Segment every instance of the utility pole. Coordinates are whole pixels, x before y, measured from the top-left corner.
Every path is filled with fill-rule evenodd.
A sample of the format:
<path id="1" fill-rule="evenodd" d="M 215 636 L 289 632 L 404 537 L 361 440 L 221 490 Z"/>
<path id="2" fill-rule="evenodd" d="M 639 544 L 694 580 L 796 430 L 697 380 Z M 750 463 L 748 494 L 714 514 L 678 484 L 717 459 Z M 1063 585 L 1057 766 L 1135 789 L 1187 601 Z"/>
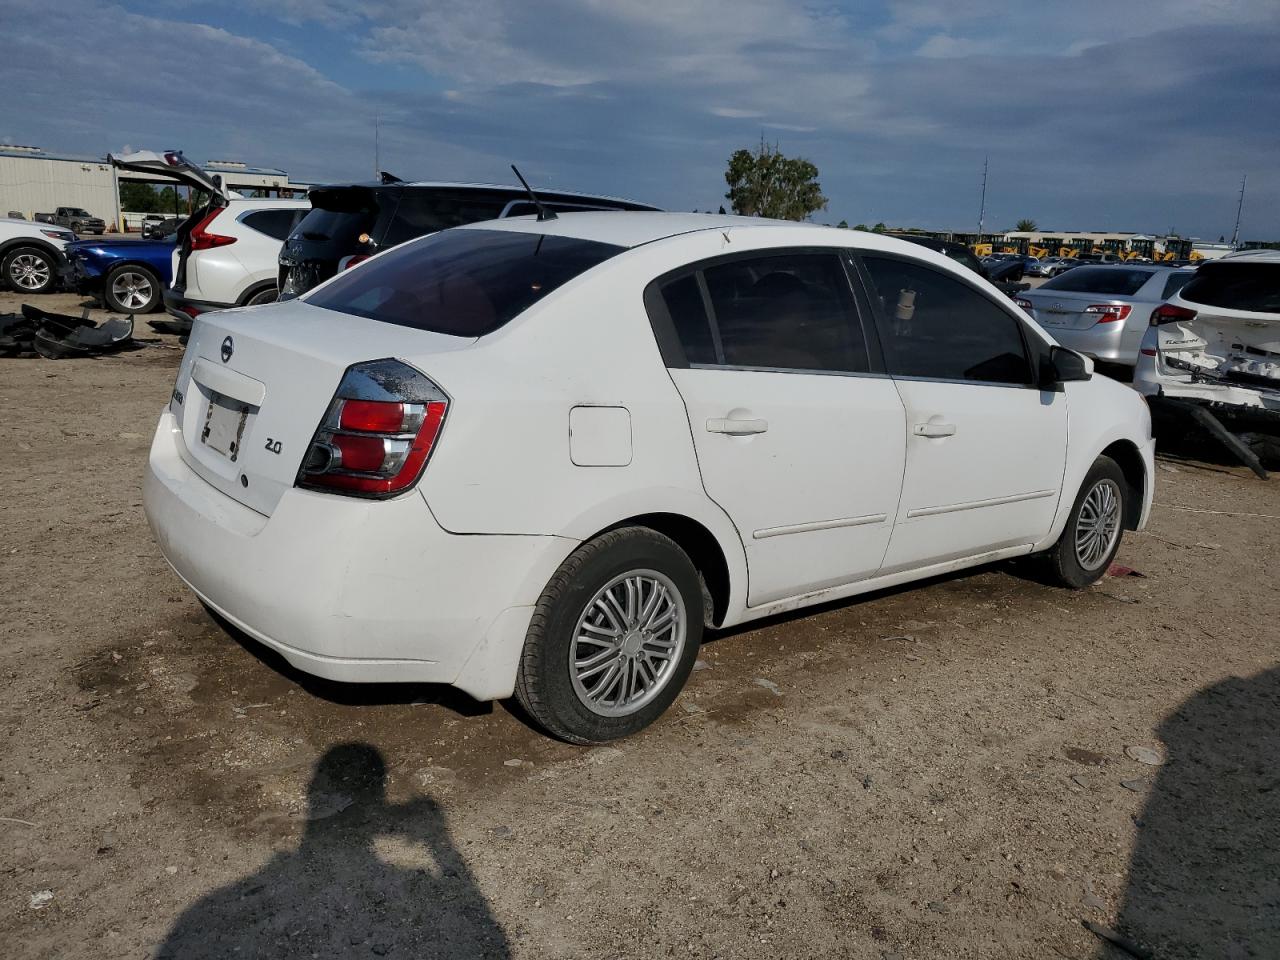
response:
<path id="1" fill-rule="evenodd" d="M 381 169 L 379 153 L 380 147 L 379 139 L 380 133 L 380 111 L 375 110 L 374 167 L 374 180 L 379 178 Z"/>
<path id="2" fill-rule="evenodd" d="M 988 167 L 989 155 L 984 157 L 984 165 L 981 196 L 980 214 L 978 224 L 978 234 L 976 242 L 981 243 L 985 218 L 985 196 L 987 188 Z"/>
<path id="3" fill-rule="evenodd" d="M 1239 196 L 1237 213 L 1231 244 L 1234 249 L 1238 244 L 1239 231 L 1245 187 L 1247 179 L 1247 173 L 1242 176 L 1242 181 Z"/>

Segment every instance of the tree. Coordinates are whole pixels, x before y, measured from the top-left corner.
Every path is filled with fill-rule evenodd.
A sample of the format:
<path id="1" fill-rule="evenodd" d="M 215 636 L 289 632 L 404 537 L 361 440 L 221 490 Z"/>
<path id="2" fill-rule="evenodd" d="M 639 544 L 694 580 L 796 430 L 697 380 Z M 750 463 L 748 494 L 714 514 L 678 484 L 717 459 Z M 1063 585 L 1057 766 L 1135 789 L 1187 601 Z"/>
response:
<path id="1" fill-rule="evenodd" d="M 775 144 L 771 146 L 762 139 L 756 152 L 743 149 L 737 151 L 730 157 L 725 177 L 729 190 L 725 195 L 736 214 L 794 220 L 802 220 L 826 206 L 827 198 L 822 194 L 816 166 L 806 159 L 785 157 Z"/>
<path id="2" fill-rule="evenodd" d="M 847 220 L 842 219 L 837 225 L 838 228 L 844 229 L 848 229 L 849 225 L 848 226 Z"/>
<path id="3" fill-rule="evenodd" d="M 853 229 L 858 231 L 869 232 L 869 228 L 863 223 L 859 223 L 854 226 Z"/>
<path id="4" fill-rule="evenodd" d="M 871 228 L 871 232 L 878 233 L 885 233 L 888 229 L 885 223 L 881 222 L 878 222 Z"/>
<path id="5" fill-rule="evenodd" d="M 1016 232 L 1033 232 L 1038 229 L 1036 221 L 1032 219 L 1020 219 L 1017 223 L 1015 229 Z"/>
<path id="6" fill-rule="evenodd" d="M 133 213 L 149 213 L 158 212 L 160 199 L 150 184 L 138 181 L 121 179 L 119 183 L 119 197 L 121 209 Z"/>

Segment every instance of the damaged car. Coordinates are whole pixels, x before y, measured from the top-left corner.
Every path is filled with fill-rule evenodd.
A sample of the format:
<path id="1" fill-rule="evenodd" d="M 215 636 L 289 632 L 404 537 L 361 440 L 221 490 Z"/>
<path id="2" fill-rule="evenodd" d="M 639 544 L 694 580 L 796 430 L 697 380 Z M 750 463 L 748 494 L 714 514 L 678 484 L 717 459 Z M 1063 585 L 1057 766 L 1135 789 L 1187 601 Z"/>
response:
<path id="1" fill-rule="evenodd" d="M 1184 287 L 1151 313 L 1149 326 L 1142 341 L 1134 382 L 1136 389 L 1147 395 L 1231 405 L 1280 414 L 1280 251 L 1268 250 L 1234 254 L 1204 264 Z"/>

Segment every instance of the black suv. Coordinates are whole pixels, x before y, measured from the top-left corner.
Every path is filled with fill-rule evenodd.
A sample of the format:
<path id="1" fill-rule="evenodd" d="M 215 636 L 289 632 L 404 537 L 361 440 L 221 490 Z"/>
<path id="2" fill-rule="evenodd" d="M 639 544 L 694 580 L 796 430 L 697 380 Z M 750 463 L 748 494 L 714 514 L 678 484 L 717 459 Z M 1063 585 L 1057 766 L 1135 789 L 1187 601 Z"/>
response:
<path id="1" fill-rule="evenodd" d="M 279 259 L 279 299 L 286 300 L 300 295 L 345 268 L 386 249 L 415 238 L 452 227 L 499 218 L 537 214 L 537 209 L 524 188 L 454 183 L 403 183 L 384 174 L 384 182 L 314 187 L 308 194 L 313 209 L 299 222 L 282 247 Z M 548 211 L 621 210 L 653 211 L 659 208 L 626 200 L 598 196 L 538 190 L 537 199 Z"/>

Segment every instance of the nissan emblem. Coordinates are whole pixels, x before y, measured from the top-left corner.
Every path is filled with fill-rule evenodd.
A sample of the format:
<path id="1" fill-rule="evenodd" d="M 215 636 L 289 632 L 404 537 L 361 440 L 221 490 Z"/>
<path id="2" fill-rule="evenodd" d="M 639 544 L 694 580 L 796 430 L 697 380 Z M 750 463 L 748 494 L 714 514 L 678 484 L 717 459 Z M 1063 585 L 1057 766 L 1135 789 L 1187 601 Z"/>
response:
<path id="1" fill-rule="evenodd" d="M 221 358 L 224 363 L 228 363 L 233 354 L 234 350 L 232 337 L 228 335 L 223 339 L 221 346 Z"/>

